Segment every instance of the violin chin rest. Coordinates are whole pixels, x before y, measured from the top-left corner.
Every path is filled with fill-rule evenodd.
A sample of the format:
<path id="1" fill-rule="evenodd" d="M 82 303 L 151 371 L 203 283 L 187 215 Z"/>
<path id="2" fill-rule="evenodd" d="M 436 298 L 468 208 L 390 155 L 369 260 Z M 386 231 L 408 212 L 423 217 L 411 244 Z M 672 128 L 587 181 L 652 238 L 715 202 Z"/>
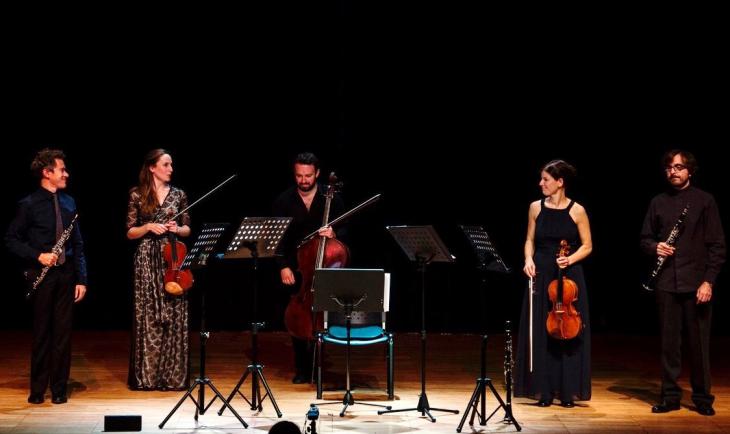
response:
<path id="1" fill-rule="evenodd" d="M 164 287 L 166 292 L 172 295 L 177 296 L 181 295 L 185 292 L 183 289 L 177 282 L 171 281 L 172 282 L 167 282 Z"/>

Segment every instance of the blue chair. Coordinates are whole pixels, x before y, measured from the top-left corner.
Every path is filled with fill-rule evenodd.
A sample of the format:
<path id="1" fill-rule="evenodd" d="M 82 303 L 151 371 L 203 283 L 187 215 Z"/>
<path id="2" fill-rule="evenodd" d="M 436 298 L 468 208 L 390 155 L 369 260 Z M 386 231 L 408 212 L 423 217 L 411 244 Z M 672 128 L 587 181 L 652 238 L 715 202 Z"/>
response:
<path id="1" fill-rule="evenodd" d="M 386 368 L 386 388 L 389 401 L 394 399 L 394 387 L 393 374 L 394 370 L 393 347 L 393 334 L 386 330 L 386 312 L 376 313 L 352 312 L 350 339 L 350 346 L 357 347 L 383 343 L 387 343 Z M 331 312 L 325 312 L 324 321 L 324 331 L 317 333 L 316 350 L 317 394 L 317 399 L 322 399 L 322 359 L 325 343 L 341 345 L 347 345 L 347 331 L 343 314 Z"/>

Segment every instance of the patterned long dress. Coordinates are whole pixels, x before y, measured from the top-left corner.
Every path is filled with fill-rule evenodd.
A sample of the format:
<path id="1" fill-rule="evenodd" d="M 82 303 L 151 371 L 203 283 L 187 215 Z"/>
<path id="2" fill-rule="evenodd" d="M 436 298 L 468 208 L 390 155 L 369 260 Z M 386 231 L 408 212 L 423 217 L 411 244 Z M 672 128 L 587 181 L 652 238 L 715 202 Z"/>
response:
<path id="1" fill-rule="evenodd" d="M 164 289 L 164 279 L 165 267 L 162 254 L 162 248 L 168 241 L 167 236 L 159 236 L 150 232 L 141 238 L 134 256 L 134 307 L 135 311 L 133 327 L 128 384 L 131 389 L 181 390 L 188 387 L 189 377 L 188 301 L 186 295 L 174 296 L 167 293 Z M 172 187 L 161 205 L 157 207 L 153 215 L 142 215 L 141 210 L 140 195 L 135 188 L 130 194 L 128 206 L 127 229 L 151 222 L 164 224 L 174 215 L 187 206 L 187 197 L 182 190 Z M 177 219 L 179 225 L 190 225 L 189 215 L 185 213 Z"/>

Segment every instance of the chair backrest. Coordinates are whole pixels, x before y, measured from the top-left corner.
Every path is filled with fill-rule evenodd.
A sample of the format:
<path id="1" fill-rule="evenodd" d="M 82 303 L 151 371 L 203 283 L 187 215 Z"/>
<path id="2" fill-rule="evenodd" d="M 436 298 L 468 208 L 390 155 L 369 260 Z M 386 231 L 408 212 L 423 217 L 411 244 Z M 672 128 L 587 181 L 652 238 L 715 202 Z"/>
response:
<path id="1" fill-rule="evenodd" d="M 356 306 L 374 311 L 373 312 L 353 311 L 351 317 L 351 327 L 369 327 L 376 326 L 386 331 L 386 313 L 389 307 L 390 274 L 381 269 L 347 269 L 341 268 L 329 269 L 325 268 L 315 270 L 315 308 L 318 306 L 332 309 L 333 304 L 331 300 L 336 296 L 344 292 L 346 297 L 357 298 L 365 294 L 371 293 L 370 299 L 361 298 Z M 324 316 L 324 328 L 327 329 L 333 325 L 345 327 L 346 323 L 345 313 L 338 309 L 323 312 Z M 378 292 L 378 285 L 383 285 L 381 293 L 376 297 L 371 297 Z M 382 299 L 378 298 L 382 295 Z"/>
<path id="2" fill-rule="evenodd" d="M 384 330 L 386 330 L 386 312 L 367 312 L 353 311 L 351 318 L 351 327 L 379 326 Z M 340 312 L 330 312 L 324 311 L 324 323 L 325 329 L 333 325 L 342 326 L 346 326 L 346 319 L 344 313 Z"/>

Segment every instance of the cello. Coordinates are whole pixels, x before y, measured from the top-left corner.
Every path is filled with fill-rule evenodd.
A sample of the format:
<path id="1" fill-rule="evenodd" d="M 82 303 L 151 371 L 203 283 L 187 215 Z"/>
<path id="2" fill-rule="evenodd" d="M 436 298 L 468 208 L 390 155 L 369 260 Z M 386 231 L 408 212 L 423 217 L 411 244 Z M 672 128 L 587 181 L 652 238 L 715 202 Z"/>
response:
<path id="1" fill-rule="evenodd" d="M 548 289 L 549 298 L 553 306 L 552 310 L 548 314 L 546 325 L 548 333 L 551 337 L 561 340 L 567 340 L 575 338 L 580 332 L 583 326 L 580 314 L 575 308 L 572 303 L 577 300 L 578 294 L 578 286 L 574 281 L 564 276 L 564 268 L 558 268 L 558 278 L 550 282 Z M 569 254 L 569 246 L 566 240 L 561 240 L 558 256 L 563 258 Z"/>
<path id="2" fill-rule="evenodd" d="M 312 307 L 314 296 L 314 289 L 313 285 L 314 271 L 318 268 L 339 268 L 346 267 L 349 261 L 349 250 L 345 244 L 334 238 L 329 239 L 323 235 L 311 239 L 299 246 L 297 253 L 298 269 L 301 275 L 301 282 L 298 292 L 292 296 L 285 311 L 284 323 L 289 333 L 298 339 L 309 340 L 313 339 L 314 328 L 322 328 L 322 317 L 314 318 L 312 314 Z M 328 226 L 331 203 L 338 186 L 337 179 L 333 171 L 329 178 L 329 183 L 326 187 L 325 196 L 325 204 L 322 223 L 322 227 Z"/>

